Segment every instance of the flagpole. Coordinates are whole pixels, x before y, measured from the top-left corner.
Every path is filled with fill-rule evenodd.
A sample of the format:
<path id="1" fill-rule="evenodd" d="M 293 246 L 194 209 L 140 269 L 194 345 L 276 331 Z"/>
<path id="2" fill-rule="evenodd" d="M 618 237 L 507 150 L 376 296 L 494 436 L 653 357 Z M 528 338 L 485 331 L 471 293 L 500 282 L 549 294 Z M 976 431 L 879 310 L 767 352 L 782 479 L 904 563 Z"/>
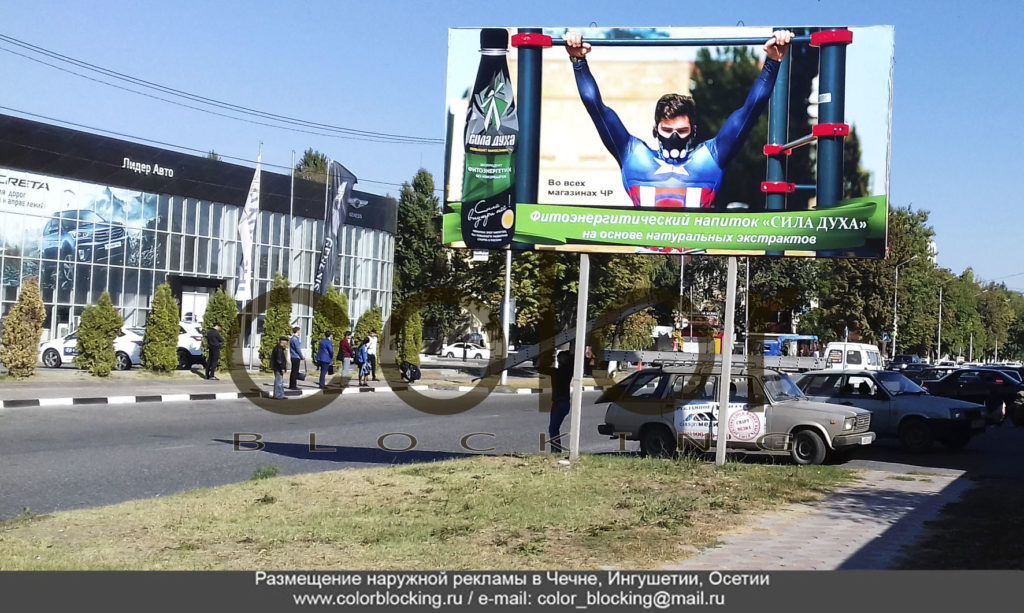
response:
<path id="1" fill-rule="evenodd" d="M 254 352 L 256 341 L 256 327 L 257 319 L 256 308 L 256 303 L 253 299 L 253 290 L 255 287 L 257 262 L 255 257 L 257 252 L 256 246 L 255 233 L 250 248 L 250 254 L 253 258 L 250 282 L 249 300 L 252 311 L 250 335 L 249 370 L 253 370 Z M 263 141 L 260 141 L 257 166 L 258 170 L 261 162 Z M 257 223 L 259 218 L 257 211 Z"/>

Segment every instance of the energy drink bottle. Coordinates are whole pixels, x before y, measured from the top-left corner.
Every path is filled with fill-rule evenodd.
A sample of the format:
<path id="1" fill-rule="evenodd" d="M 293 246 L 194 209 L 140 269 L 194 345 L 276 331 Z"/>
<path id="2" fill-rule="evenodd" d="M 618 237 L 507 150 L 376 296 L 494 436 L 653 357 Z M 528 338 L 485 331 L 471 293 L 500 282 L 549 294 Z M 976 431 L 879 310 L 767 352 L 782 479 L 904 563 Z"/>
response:
<path id="1" fill-rule="evenodd" d="M 468 109 L 465 136 L 465 167 L 461 213 L 463 238 L 468 248 L 485 249 L 502 249 L 511 245 L 515 224 L 514 171 L 518 124 L 512 85 L 507 64 L 508 30 L 489 28 L 481 30 L 481 58 Z"/>

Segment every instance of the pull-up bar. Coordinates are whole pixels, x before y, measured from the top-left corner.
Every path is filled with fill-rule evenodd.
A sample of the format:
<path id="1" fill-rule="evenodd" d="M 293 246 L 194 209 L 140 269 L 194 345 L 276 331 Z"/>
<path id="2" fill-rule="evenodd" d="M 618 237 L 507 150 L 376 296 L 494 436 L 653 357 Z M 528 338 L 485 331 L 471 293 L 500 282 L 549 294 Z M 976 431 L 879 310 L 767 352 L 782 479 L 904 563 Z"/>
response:
<path id="1" fill-rule="evenodd" d="M 759 46 L 764 44 L 766 37 L 735 37 L 733 38 L 666 38 L 644 39 L 588 39 L 585 41 L 593 46 Z M 848 44 L 853 41 L 851 30 L 837 29 L 817 32 L 802 36 L 796 36 L 791 39 L 791 44 L 808 44 L 813 47 L 818 47 L 823 45 Z M 511 47 L 541 47 L 564 46 L 566 41 L 542 34 L 538 29 L 529 29 L 534 31 L 521 31 L 511 37 Z"/>

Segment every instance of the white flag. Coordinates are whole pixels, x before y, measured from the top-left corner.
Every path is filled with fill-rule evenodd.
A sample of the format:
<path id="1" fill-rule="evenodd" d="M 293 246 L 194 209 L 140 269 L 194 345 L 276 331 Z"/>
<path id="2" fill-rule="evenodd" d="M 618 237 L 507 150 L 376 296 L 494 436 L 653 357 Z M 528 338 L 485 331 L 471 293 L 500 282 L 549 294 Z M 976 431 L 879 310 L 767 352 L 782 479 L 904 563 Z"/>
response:
<path id="1" fill-rule="evenodd" d="M 241 255 L 234 299 L 245 302 L 252 299 L 252 275 L 253 271 L 252 250 L 259 206 L 261 167 L 261 153 L 260 153 L 254 175 L 243 210 L 238 223 L 238 229 L 241 245 Z"/>

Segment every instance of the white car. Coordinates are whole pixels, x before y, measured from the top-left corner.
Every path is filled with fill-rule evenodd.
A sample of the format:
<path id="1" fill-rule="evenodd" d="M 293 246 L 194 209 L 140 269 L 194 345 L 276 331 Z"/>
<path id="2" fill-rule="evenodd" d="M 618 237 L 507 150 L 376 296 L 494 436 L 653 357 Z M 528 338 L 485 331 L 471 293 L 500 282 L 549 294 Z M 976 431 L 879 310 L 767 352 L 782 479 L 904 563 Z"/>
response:
<path id="1" fill-rule="evenodd" d="M 443 345 L 440 352 L 441 356 L 449 358 L 461 358 L 465 355 L 466 358 L 479 359 L 490 359 L 490 351 L 482 346 L 474 343 L 461 342 Z"/>
<path id="2" fill-rule="evenodd" d="M 177 353 L 179 369 L 190 369 L 195 363 L 204 363 L 205 359 L 202 349 L 203 332 L 199 323 L 193 322 L 180 322 Z"/>
<path id="3" fill-rule="evenodd" d="M 144 330 L 140 328 L 134 328 L 124 327 L 114 341 L 115 356 L 117 361 L 115 366 L 116 370 L 128 370 L 141 363 L 141 347 L 143 339 Z M 44 366 L 51 368 L 59 368 L 65 363 L 71 363 L 77 352 L 77 331 L 60 338 L 53 339 L 40 345 L 40 360 Z"/>

